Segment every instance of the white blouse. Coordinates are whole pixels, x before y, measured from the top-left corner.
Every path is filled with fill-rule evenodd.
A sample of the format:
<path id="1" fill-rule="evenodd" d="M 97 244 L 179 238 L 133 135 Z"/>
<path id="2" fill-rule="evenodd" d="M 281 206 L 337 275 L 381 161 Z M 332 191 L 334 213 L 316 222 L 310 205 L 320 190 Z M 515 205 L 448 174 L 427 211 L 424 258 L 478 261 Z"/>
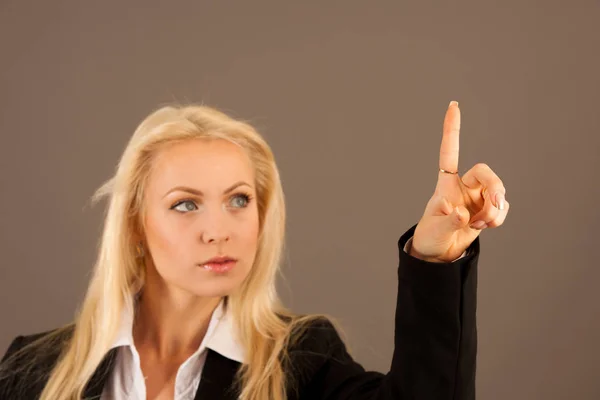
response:
<path id="1" fill-rule="evenodd" d="M 207 347 L 232 360 L 243 363 L 244 359 L 244 350 L 235 338 L 235 332 L 231 317 L 224 309 L 223 301 L 221 301 L 211 316 L 207 332 L 197 351 L 181 364 L 176 375 L 174 400 L 193 400 L 200 382 L 200 378 L 207 354 Z M 146 391 L 145 380 L 141 369 L 140 358 L 133 341 L 132 334 L 133 312 L 130 310 L 123 312 L 121 328 L 111 349 L 118 348 L 117 354 L 113 368 L 102 393 L 101 400 L 146 400 Z"/>
<path id="2" fill-rule="evenodd" d="M 210 320 L 208 330 L 197 351 L 181 364 L 176 375 L 174 400 L 193 400 L 199 385 L 201 375 L 207 354 L 207 348 L 217 352 L 225 357 L 243 364 L 245 357 L 245 351 L 235 337 L 235 331 L 232 319 L 221 301 L 213 313 Z M 146 400 L 146 390 L 145 381 L 140 364 L 140 359 L 132 338 L 133 314 L 132 310 L 123 311 L 121 327 L 112 348 L 118 348 L 117 354 L 113 368 L 102 393 L 101 400 Z M 408 253 L 412 242 L 412 238 L 405 244 L 404 251 Z M 466 251 L 454 261 L 466 256 Z"/>

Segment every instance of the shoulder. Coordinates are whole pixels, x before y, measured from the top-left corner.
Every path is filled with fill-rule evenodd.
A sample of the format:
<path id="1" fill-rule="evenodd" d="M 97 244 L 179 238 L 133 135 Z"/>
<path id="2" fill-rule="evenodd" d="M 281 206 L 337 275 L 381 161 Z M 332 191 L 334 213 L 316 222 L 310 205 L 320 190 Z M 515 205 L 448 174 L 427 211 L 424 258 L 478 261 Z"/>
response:
<path id="1" fill-rule="evenodd" d="M 332 360 L 342 360 L 349 357 L 345 343 L 341 336 L 334 320 L 324 316 L 317 316 L 319 317 L 310 318 L 294 326 L 292 330 L 287 348 L 287 352 L 290 372 L 303 375 L 317 370 Z"/>
<path id="2" fill-rule="evenodd" d="M 20 393 L 24 390 L 37 385 L 43 387 L 43 383 L 56 363 L 64 346 L 72 335 L 73 327 L 69 325 L 64 327 L 34 334 L 18 336 L 13 340 L 4 354 L 0 362 L 0 398 L 8 393 Z"/>
<path id="3" fill-rule="evenodd" d="M 343 343 L 337 327 L 333 320 L 325 316 L 318 316 L 312 317 L 304 316 L 305 320 L 295 326 L 292 333 L 292 343 L 290 343 L 290 351 L 317 350 L 321 350 L 326 353 L 330 350 L 332 345 L 338 346 Z"/>
<path id="4" fill-rule="evenodd" d="M 288 394 L 291 398 L 321 398 L 330 396 L 345 387 L 357 387 L 362 384 L 375 385 L 381 380 L 382 374 L 377 372 L 365 373 L 365 369 L 353 359 L 347 348 L 340 324 L 333 318 L 322 316 L 308 320 L 299 330 L 288 347 L 287 357 L 284 361 L 284 368 L 289 383 Z"/>
<path id="5" fill-rule="evenodd" d="M 34 355 L 31 353 L 35 353 L 46 348 L 47 352 L 54 352 L 71 337 L 73 330 L 73 325 L 68 325 L 63 327 L 33 334 L 17 336 L 10 344 L 4 355 L 3 355 L 1 363 L 6 362 L 14 356 L 20 353 L 29 353 L 29 355 Z M 39 356 L 41 354 L 35 354 Z"/>

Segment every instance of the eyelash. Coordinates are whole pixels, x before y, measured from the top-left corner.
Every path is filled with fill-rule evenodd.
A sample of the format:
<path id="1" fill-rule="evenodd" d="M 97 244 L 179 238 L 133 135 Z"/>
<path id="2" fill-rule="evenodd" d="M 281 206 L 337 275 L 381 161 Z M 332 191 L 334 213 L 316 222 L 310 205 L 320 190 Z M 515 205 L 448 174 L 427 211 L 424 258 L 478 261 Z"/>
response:
<path id="1" fill-rule="evenodd" d="M 245 193 L 238 193 L 238 194 L 231 195 L 230 200 L 234 198 L 239 197 L 243 198 L 246 202 L 245 206 L 239 207 L 234 207 L 232 208 L 240 209 L 247 208 L 253 199 L 253 196 L 249 194 Z M 193 199 L 183 199 L 179 201 L 177 201 L 172 207 L 171 205 L 170 209 L 180 213 L 183 214 L 187 213 L 195 210 L 182 211 L 176 210 L 177 207 L 188 202 L 196 203 Z"/>

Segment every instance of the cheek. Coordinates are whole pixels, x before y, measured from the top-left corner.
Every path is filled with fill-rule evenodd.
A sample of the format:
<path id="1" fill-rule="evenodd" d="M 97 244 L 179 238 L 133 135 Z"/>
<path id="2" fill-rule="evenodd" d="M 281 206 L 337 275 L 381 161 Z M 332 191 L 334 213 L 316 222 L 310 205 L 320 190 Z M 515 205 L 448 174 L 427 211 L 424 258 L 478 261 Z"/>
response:
<path id="1" fill-rule="evenodd" d="M 251 271 L 256 255 L 259 231 L 258 210 L 254 212 L 241 218 L 233 217 L 227 221 L 231 242 L 223 247 L 225 251 L 244 260 L 244 267 L 237 269 L 236 273 L 229 275 L 230 279 L 215 281 L 208 279 L 206 273 L 193 268 L 194 263 L 199 261 L 198 257 L 203 258 L 213 254 L 214 250 L 212 245 L 203 244 L 200 239 L 199 224 L 195 218 L 178 218 L 172 215 L 162 215 L 158 213 L 148 214 L 146 221 L 146 237 L 155 269 L 164 280 L 185 288 L 197 294 L 207 293 L 216 290 L 230 290 L 223 286 L 239 284 Z"/>
<path id="2" fill-rule="evenodd" d="M 238 227 L 237 238 L 239 242 L 241 252 L 244 257 L 248 259 L 250 268 L 253 263 L 257 248 L 258 242 L 259 226 L 258 219 L 258 215 L 253 215 L 249 220 L 245 221 L 245 223 Z"/>
<path id="3" fill-rule="evenodd" d="M 150 215 L 147 219 L 147 225 L 146 238 L 151 251 L 152 256 L 157 269 L 161 271 L 161 266 L 166 265 L 177 265 L 186 261 L 186 254 L 189 258 L 189 245 L 190 235 L 183 219 L 173 218 L 167 218 L 163 215 Z"/>

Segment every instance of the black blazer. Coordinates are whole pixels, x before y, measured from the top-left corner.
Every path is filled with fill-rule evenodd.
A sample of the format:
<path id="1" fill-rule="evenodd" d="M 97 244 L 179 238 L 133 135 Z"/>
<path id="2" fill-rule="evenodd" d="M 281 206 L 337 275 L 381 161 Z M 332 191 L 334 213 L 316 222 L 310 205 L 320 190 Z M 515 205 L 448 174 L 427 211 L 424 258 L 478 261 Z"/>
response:
<path id="1" fill-rule="evenodd" d="M 291 363 L 285 367 L 287 375 L 295 379 L 296 387 L 288 390 L 289 400 L 341 399 L 372 400 L 396 399 L 401 400 L 462 400 L 475 398 L 475 375 L 477 340 L 476 313 L 477 264 L 479 253 L 479 238 L 469 247 L 467 256 L 453 263 L 443 264 L 425 262 L 406 254 L 403 250 L 405 244 L 414 233 L 415 225 L 402 236 L 398 243 L 399 248 L 398 289 L 395 319 L 394 351 L 390 371 L 386 374 L 366 370 L 349 355 L 344 344 L 330 322 L 325 321 L 313 324 L 295 348 L 290 349 Z M 236 399 L 232 383 L 239 364 L 209 349 L 195 400 Z M 38 399 L 49 373 L 59 354 L 44 355 L 29 373 L 18 373 L 0 381 L 0 399 Z M 85 398 L 99 398 L 110 371 L 116 351 L 109 352 L 91 379 L 85 391 Z M 12 343 L 3 359 L 39 336 L 19 336 Z M 25 382 L 26 392 L 17 398 L 14 391 L 19 382 Z"/>

